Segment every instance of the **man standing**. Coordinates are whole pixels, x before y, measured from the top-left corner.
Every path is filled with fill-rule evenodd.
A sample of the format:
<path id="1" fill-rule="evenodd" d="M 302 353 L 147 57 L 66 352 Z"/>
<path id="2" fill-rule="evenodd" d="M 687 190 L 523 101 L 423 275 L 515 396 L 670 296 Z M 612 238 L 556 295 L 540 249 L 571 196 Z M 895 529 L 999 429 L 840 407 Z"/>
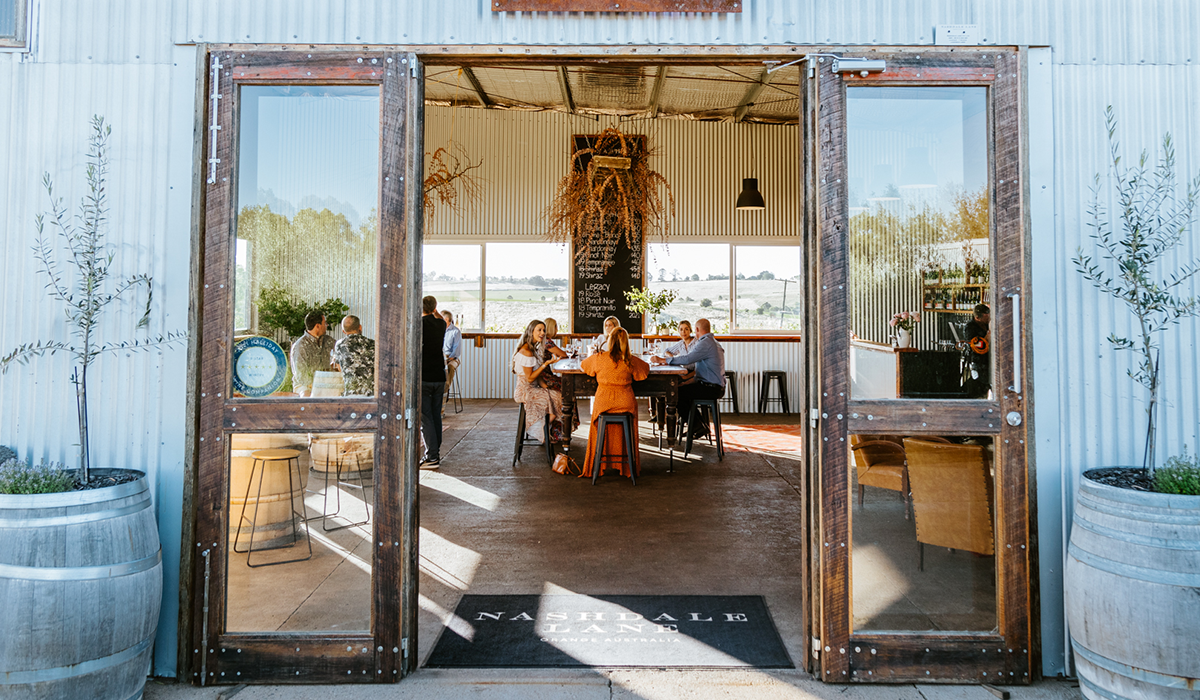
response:
<path id="1" fill-rule="evenodd" d="M 320 311 L 312 310 L 305 317 L 306 333 L 294 342 L 290 350 L 290 358 L 293 376 L 293 391 L 305 398 L 311 394 L 313 380 L 315 371 L 329 371 L 331 364 L 331 353 L 335 344 L 333 338 L 327 334 L 326 316 Z"/>
<path id="2" fill-rule="evenodd" d="M 679 413 L 681 420 L 689 420 L 692 403 L 697 399 L 720 399 L 725 393 L 724 350 L 712 334 L 709 320 L 702 318 L 697 320 L 695 327 L 697 335 L 688 351 L 670 358 L 652 357 L 651 361 L 655 364 L 686 365 L 695 365 L 696 382 L 680 386 L 678 402 Z M 688 425 L 692 438 L 700 438 L 707 434 L 707 427 L 702 425 Z"/>
<path id="3" fill-rule="evenodd" d="M 447 310 L 440 312 L 447 325 L 443 346 L 443 353 L 446 369 L 446 378 L 445 397 L 443 404 L 448 400 L 455 374 L 461 363 L 462 346 L 461 348 L 462 335 L 461 330 L 453 322 L 453 314 Z"/>
<path id="4" fill-rule="evenodd" d="M 446 376 L 443 353 L 443 345 L 447 324 L 436 311 L 437 301 L 434 296 L 425 296 L 422 301 L 422 335 L 421 430 L 425 445 L 425 454 L 419 467 L 426 469 L 436 469 L 440 463 L 440 447 L 442 434 L 441 415 L 441 403 L 444 393 Z"/>
<path id="5" fill-rule="evenodd" d="M 375 360 L 375 341 L 362 335 L 361 321 L 357 316 L 349 315 L 342 320 L 342 329 L 345 336 L 334 345 L 332 356 L 336 368 L 342 372 L 344 388 L 344 395 L 372 396 L 374 392 Z"/>
<path id="6" fill-rule="evenodd" d="M 974 307 L 972 320 L 966 324 L 967 349 L 965 353 L 967 357 L 963 387 L 966 398 L 987 398 L 990 388 L 990 308 L 984 304 L 979 304 Z"/>

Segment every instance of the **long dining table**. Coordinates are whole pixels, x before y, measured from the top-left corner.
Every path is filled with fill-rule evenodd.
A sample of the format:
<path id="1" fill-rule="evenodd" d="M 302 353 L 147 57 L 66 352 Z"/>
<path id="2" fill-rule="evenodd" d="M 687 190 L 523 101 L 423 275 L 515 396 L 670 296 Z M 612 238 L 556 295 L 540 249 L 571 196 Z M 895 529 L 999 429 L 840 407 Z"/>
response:
<path id="1" fill-rule="evenodd" d="M 647 380 L 635 381 L 632 385 L 635 397 L 663 397 L 666 409 L 656 418 L 660 432 L 665 432 L 669 450 L 673 450 L 678 420 L 677 409 L 679 387 L 688 370 L 684 366 L 652 365 Z M 597 388 L 597 379 L 582 372 L 580 358 L 561 359 L 551 366 L 551 370 L 562 379 L 562 404 L 565 415 L 564 426 L 572 426 L 575 410 L 575 401 L 581 397 L 595 396 Z M 555 445 L 555 450 L 569 454 L 571 430 L 563 430 L 563 440 Z"/>

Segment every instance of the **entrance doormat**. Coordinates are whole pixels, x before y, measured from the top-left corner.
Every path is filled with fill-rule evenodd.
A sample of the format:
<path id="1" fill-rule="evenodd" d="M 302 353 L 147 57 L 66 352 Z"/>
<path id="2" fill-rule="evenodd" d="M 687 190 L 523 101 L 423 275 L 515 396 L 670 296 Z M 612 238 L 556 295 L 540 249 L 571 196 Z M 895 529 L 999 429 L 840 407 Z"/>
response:
<path id="1" fill-rule="evenodd" d="M 466 595 L 456 607 L 454 620 L 444 628 L 425 667 L 587 667 L 794 668 L 761 596 L 629 595 Z"/>

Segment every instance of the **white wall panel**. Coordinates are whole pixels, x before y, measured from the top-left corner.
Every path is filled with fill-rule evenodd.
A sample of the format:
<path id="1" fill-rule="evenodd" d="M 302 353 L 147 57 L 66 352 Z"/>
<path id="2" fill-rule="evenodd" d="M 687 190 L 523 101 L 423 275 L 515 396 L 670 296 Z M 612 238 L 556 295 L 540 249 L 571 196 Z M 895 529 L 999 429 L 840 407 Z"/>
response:
<path id="1" fill-rule="evenodd" d="M 545 215 L 558 181 L 567 171 L 573 134 L 596 134 L 611 124 L 630 134 L 645 134 L 654 153 L 650 166 L 665 176 L 673 190 L 676 206 L 671 238 L 798 238 L 801 230 L 802 195 L 798 128 L 793 126 L 664 120 L 619 122 L 614 118 L 593 119 L 552 112 L 529 112 L 429 106 L 426 110 L 426 156 L 454 141 L 465 149 L 472 163 L 481 159 L 482 198 L 471 210 L 452 211 L 440 206 L 426 226 L 426 240 L 517 238 L 543 240 L 548 227 Z M 733 208 L 744 177 L 756 177 L 768 207 L 763 211 L 738 212 Z"/>

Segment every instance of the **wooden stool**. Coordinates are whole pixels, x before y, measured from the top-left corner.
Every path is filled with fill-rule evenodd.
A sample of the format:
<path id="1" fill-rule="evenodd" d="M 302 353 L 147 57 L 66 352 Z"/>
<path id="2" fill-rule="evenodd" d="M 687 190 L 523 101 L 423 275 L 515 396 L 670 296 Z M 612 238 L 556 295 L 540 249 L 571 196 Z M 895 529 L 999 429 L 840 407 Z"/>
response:
<path id="1" fill-rule="evenodd" d="M 731 412 L 740 416 L 740 405 L 738 397 L 737 378 L 737 371 L 724 371 L 726 382 L 726 393 L 719 401 L 729 401 L 731 405 Z"/>
<path id="2" fill-rule="evenodd" d="M 685 457 L 689 454 L 693 443 L 692 428 L 700 417 L 701 410 L 705 411 L 707 418 L 705 423 L 711 425 L 709 434 L 710 444 L 712 444 L 713 435 L 715 432 L 715 445 L 718 451 L 719 461 L 723 461 L 724 452 L 720 418 L 719 399 L 697 399 L 693 402 L 690 412 L 688 422 L 688 433 L 685 445 Z"/>
<path id="3" fill-rule="evenodd" d="M 759 413 L 766 413 L 768 403 L 780 403 L 783 413 L 790 413 L 787 390 L 787 384 L 786 371 L 763 371 L 759 402 Z M 778 397 L 770 398 L 770 388 L 773 383 L 778 387 Z"/>
<path id="4" fill-rule="evenodd" d="M 331 514 L 328 510 L 329 480 L 330 472 L 327 467 L 324 473 L 324 480 L 322 518 L 322 530 L 328 532 L 368 524 L 370 520 L 370 502 L 367 495 L 367 487 L 363 475 L 363 466 L 361 462 L 362 449 L 355 449 L 353 453 L 355 471 L 351 472 L 346 468 L 347 480 L 343 481 L 342 477 L 346 459 L 346 455 L 341 448 L 345 440 L 345 436 L 330 437 L 314 439 L 309 448 L 315 462 L 322 458 L 326 465 L 332 460 L 335 465 L 335 475 L 334 484 L 336 495 L 335 509 Z M 366 511 L 366 519 L 358 522 L 351 522 L 330 528 L 326 525 L 329 518 L 338 516 L 341 507 L 340 498 L 342 486 L 360 489 Z M 357 476 L 357 486 L 348 480 L 351 473 Z M 315 453 L 323 451 L 323 456 Z"/>
<path id="5" fill-rule="evenodd" d="M 247 566 L 253 568 L 303 561 L 312 558 L 311 540 L 307 528 L 307 517 L 295 510 L 294 495 L 295 490 L 292 483 L 293 463 L 297 487 L 303 483 L 299 463 L 300 450 L 292 449 L 265 449 L 252 452 L 252 467 L 234 541 L 234 552 L 247 553 Z M 262 496 L 262 485 L 267 467 L 282 463 L 288 474 L 289 490 L 287 496 L 290 502 L 293 541 L 289 544 L 255 548 L 254 543 L 259 507 Z M 297 518 L 305 524 L 305 539 L 308 546 L 308 556 L 257 564 L 250 563 L 253 552 L 294 546 L 299 536 Z M 256 469 L 258 473 L 258 487 L 253 516 L 250 520 L 250 541 L 246 550 L 239 550 L 237 546 L 243 524 L 246 520 L 245 511 Z"/>
<path id="6" fill-rule="evenodd" d="M 537 445 L 535 441 L 526 439 L 525 435 L 527 416 L 525 406 L 521 402 L 518 421 L 516 439 L 512 464 L 512 468 L 515 469 L 521 457 L 524 445 Z M 552 465 L 554 460 L 553 447 L 550 440 L 549 420 L 547 415 L 547 419 L 543 421 L 544 444 L 546 449 L 547 457 Z"/>
<path id="7" fill-rule="evenodd" d="M 594 486 L 604 463 L 613 463 L 620 464 L 620 460 L 613 460 L 604 456 L 604 447 L 607 436 L 607 426 L 612 425 L 621 425 L 626 448 L 625 453 L 625 460 L 629 467 L 631 481 L 636 485 L 635 464 L 632 451 L 638 449 L 638 442 L 634 440 L 633 427 L 633 416 L 627 413 L 601 413 L 598 419 L 597 429 L 598 433 L 598 443 L 595 448 L 592 470 L 593 471 L 592 482 Z"/>

